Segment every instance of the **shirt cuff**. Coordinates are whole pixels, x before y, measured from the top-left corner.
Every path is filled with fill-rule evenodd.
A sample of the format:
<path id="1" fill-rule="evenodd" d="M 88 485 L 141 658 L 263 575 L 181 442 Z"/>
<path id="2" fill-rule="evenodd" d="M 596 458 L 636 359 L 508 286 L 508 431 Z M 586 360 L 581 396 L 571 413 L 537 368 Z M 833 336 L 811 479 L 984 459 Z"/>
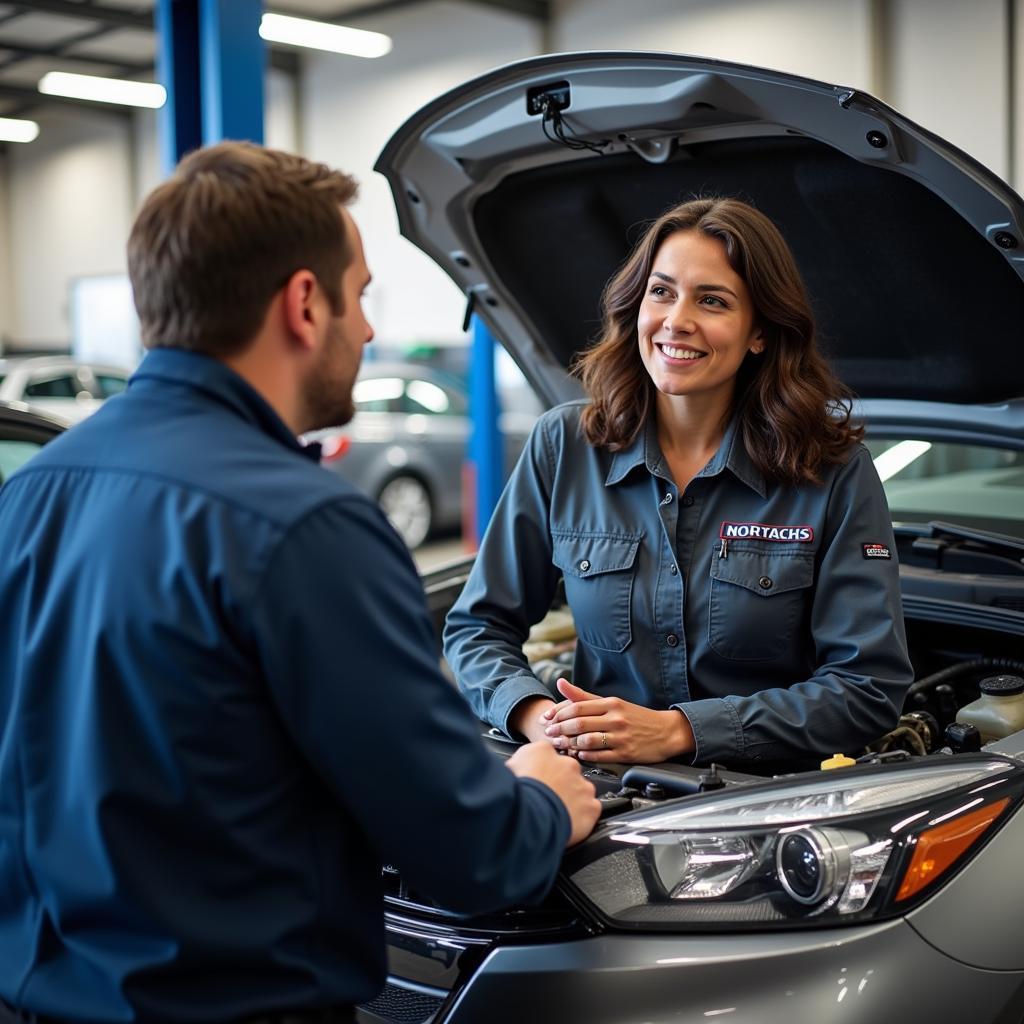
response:
<path id="1" fill-rule="evenodd" d="M 534 676 L 525 673 L 505 679 L 497 688 L 492 699 L 491 710 L 491 721 L 513 739 L 523 739 L 518 733 L 514 733 L 509 724 L 509 719 L 517 706 L 525 700 L 536 697 L 542 697 L 556 702 L 560 699 L 553 695 L 551 690 Z"/>
<path id="2" fill-rule="evenodd" d="M 673 708 L 683 713 L 689 722 L 694 736 L 695 746 L 691 764 L 708 764 L 714 761 L 741 759 L 744 755 L 744 741 L 742 723 L 734 706 L 725 698 L 709 698 L 672 705 Z"/>

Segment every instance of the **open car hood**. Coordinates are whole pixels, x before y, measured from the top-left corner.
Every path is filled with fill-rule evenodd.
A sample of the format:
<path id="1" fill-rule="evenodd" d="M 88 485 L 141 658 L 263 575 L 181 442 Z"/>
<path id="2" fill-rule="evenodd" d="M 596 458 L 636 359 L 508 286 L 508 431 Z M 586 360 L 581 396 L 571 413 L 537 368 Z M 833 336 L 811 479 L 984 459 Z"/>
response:
<path id="1" fill-rule="evenodd" d="M 564 372 L 572 357 L 597 336 L 600 291 L 650 220 L 671 204 L 696 195 L 725 194 L 747 199 L 775 220 L 792 247 L 811 294 L 823 348 L 846 383 L 862 396 L 979 403 L 1024 396 L 1024 202 L 1011 188 L 975 160 L 862 92 L 768 70 L 673 54 L 608 52 L 550 55 L 499 68 L 446 93 L 411 117 L 390 140 L 375 166 L 391 184 L 402 233 L 446 270 L 549 403 L 580 396 L 578 385 Z M 599 153 L 545 137 L 540 106 L 545 93 L 561 106 L 566 138 L 598 144 Z"/>

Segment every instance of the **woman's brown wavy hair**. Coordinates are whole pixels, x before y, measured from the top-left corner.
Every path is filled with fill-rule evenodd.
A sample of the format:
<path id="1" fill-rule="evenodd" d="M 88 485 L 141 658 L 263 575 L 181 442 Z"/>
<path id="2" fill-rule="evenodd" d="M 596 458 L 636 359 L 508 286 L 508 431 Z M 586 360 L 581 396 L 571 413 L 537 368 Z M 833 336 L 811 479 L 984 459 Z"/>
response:
<path id="1" fill-rule="evenodd" d="M 734 407 L 738 409 L 740 437 L 752 461 L 767 480 L 783 483 L 819 482 L 821 467 L 844 461 L 852 444 L 862 439 L 863 429 L 850 423 L 851 392 L 838 380 L 816 346 L 814 322 L 807 294 L 791 251 L 771 219 L 738 199 L 713 197 L 691 200 L 668 210 L 652 224 L 624 264 L 606 285 L 602 298 L 603 325 L 598 341 L 578 358 L 573 369 L 593 401 L 582 413 L 582 429 L 589 443 L 615 451 L 631 444 L 652 411 L 655 389 L 638 352 L 637 317 L 655 257 L 663 240 L 677 231 L 698 231 L 723 243 L 731 267 L 747 284 L 765 344 L 762 355 L 747 354 L 738 374 Z"/>

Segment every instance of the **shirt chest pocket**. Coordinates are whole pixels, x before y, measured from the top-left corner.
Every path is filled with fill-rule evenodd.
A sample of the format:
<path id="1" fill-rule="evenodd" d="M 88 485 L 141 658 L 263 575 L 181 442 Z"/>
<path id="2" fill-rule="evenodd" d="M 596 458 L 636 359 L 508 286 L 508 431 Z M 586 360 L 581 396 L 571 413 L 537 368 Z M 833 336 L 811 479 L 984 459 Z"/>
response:
<path id="1" fill-rule="evenodd" d="M 716 550 L 712 560 L 709 629 L 709 646 L 720 656 L 733 660 L 774 660 L 804 642 L 801 632 L 809 607 L 814 577 L 813 553 L 767 551 L 730 545 L 726 559 Z"/>
<path id="2" fill-rule="evenodd" d="M 640 536 L 574 533 L 570 534 L 553 534 L 553 562 L 563 573 L 567 599 L 573 614 L 579 638 L 594 649 L 619 653 L 631 643 L 631 605 L 636 559 L 640 541 Z"/>

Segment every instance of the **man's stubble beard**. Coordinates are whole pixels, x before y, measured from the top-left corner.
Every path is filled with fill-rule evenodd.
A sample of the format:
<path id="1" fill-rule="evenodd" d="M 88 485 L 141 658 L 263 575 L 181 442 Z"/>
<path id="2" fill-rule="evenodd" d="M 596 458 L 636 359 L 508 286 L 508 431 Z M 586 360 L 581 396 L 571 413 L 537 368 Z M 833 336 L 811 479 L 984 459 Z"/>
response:
<path id="1" fill-rule="evenodd" d="M 306 411 L 307 431 L 346 425 L 354 417 L 355 411 L 352 393 L 360 362 L 357 358 L 352 366 L 347 365 L 345 344 L 339 328 L 333 324 L 317 362 L 310 370 L 303 397 Z"/>

